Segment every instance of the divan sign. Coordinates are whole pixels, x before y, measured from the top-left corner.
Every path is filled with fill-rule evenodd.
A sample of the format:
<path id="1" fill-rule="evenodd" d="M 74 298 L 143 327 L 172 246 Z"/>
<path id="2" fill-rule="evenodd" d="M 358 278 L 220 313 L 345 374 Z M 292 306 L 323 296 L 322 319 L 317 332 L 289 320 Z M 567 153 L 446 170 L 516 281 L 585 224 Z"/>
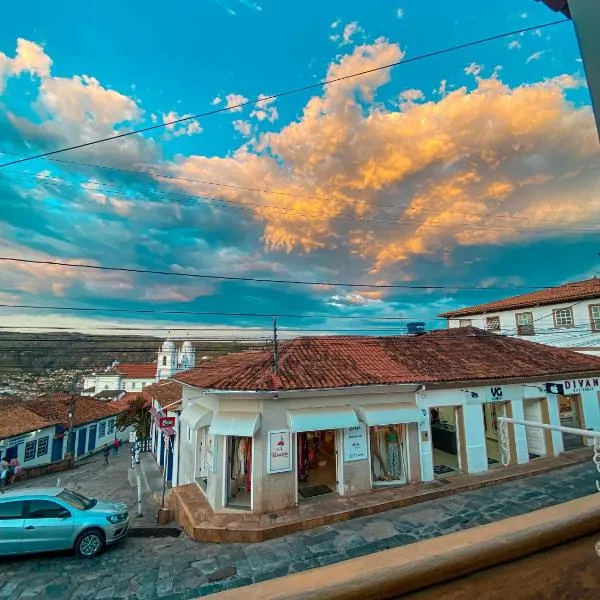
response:
<path id="1" fill-rule="evenodd" d="M 564 392 L 566 395 L 571 394 L 575 394 L 587 391 L 600 391 L 600 377 L 595 377 L 593 378 L 584 378 L 565 380 L 562 383 L 564 387 Z"/>

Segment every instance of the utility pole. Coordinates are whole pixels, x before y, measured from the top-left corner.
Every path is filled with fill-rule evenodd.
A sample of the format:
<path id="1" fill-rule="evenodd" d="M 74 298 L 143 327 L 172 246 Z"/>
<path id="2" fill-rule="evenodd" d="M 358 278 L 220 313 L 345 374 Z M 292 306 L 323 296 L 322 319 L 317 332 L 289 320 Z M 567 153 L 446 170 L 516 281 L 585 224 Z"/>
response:
<path id="1" fill-rule="evenodd" d="M 71 394 L 68 413 L 69 423 L 67 442 L 66 455 L 68 459 L 72 459 L 74 456 L 74 443 L 73 432 L 76 403 L 77 380 L 77 376 L 75 373 L 71 387 Z"/>
<path id="2" fill-rule="evenodd" d="M 277 328 L 277 321 L 275 317 L 273 320 L 273 327 L 274 345 L 273 364 L 274 374 L 279 377 L 278 347 Z"/>

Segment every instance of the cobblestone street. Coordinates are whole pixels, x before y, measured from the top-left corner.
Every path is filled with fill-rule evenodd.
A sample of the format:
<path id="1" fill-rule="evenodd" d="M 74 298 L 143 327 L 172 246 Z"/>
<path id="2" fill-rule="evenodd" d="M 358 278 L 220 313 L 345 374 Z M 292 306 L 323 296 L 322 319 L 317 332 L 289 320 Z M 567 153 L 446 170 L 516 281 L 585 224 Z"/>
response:
<path id="1" fill-rule="evenodd" d="M 183 534 L 178 538 L 127 538 L 92 561 L 80 560 L 69 554 L 49 555 L 4 560 L 0 569 L 0 599 L 41 598 L 84 599 L 164 599 L 183 600 L 328 564 L 491 522 L 594 493 L 596 473 L 591 464 L 586 463 L 545 474 L 460 494 L 430 502 L 303 532 L 255 545 L 193 543 Z M 98 495 L 108 495 L 112 483 L 107 483 L 106 490 L 96 484 Z M 86 489 L 86 484 L 80 480 L 80 489 Z M 232 566 L 236 571 L 226 577 Z M 110 466 L 105 473 L 111 477 Z M 67 483 L 66 473 L 62 480 Z"/>

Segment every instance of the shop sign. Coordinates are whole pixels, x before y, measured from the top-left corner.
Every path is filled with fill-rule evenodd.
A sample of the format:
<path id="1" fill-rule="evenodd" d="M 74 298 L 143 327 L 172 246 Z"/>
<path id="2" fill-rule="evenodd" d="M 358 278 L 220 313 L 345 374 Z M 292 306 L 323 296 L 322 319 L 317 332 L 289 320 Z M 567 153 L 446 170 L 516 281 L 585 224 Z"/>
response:
<path id="1" fill-rule="evenodd" d="M 565 395 L 574 394 L 590 391 L 600 391 L 600 378 L 597 377 L 593 378 L 584 378 L 565 380 L 562 382 L 558 382 L 558 386 L 562 384 Z M 545 384 L 547 389 L 549 384 Z"/>
<path id="2" fill-rule="evenodd" d="M 168 428 L 173 428 L 175 425 L 175 417 L 161 417 L 160 420 L 159 425 L 161 429 Z"/>
<path id="3" fill-rule="evenodd" d="M 292 470 L 291 432 L 288 430 L 279 430 L 268 432 L 268 457 L 267 472 L 271 474 L 275 473 L 288 472 Z"/>
<path id="4" fill-rule="evenodd" d="M 428 410 L 424 408 L 422 408 L 418 411 L 420 412 L 419 419 L 419 429 L 422 430 L 428 430 L 429 425 Z"/>
<path id="5" fill-rule="evenodd" d="M 367 459 L 368 456 L 366 425 L 363 423 L 359 423 L 359 425 L 354 427 L 343 429 L 344 462 L 349 462 Z"/>
<path id="6" fill-rule="evenodd" d="M 489 402 L 502 402 L 506 400 L 503 388 L 499 386 L 496 386 L 487 388 L 486 393 L 486 400 Z"/>

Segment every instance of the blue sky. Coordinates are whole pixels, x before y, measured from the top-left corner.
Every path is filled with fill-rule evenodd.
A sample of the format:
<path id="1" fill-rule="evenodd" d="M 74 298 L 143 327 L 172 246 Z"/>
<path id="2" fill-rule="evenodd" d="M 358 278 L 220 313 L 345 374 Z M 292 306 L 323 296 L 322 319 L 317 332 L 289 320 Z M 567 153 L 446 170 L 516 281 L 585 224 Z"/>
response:
<path id="1" fill-rule="evenodd" d="M 55 158 L 169 175 L 176 180 L 37 159 L 1 171 L 0 245 L 7 256 L 202 273 L 330 281 L 478 286 L 543 286 L 594 275 L 597 270 L 599 147 L 575 36 L 568 23 L 427 59 L 385 71 L 138 136 L 66 153 Z M 269 0 L 206 0 L 193 3 L 35 3 L 14 7 L 0 34 L 0 150 L 6 158 L 70 145 L 312 83 L 508 31 L 561 18 L 534 0 L 450 3 L 440 0 L 325 3 L 308 1 L 300 6 Z M 314 320 L 280 319 L 283 326 L 331 330 L 390 326 L 368 318 L 378 315 L 423 319 L 433 326 L 438 312 L 455 306 L 495 299 L 505 292 L 445 290 L 409 291 L 230 283 L 2 263 L 1 303 L 111 308 L 272 313 L 316 313 L 327 316 Z M 89 330 L 100 325 L 269 327 L 268 318 L 143 315 L 102 312 L 87 315 L 3 308 L 0 325 L 57 325 Z M 339 315 L 363 317 L 353 322 L 335 318 Z"/>

